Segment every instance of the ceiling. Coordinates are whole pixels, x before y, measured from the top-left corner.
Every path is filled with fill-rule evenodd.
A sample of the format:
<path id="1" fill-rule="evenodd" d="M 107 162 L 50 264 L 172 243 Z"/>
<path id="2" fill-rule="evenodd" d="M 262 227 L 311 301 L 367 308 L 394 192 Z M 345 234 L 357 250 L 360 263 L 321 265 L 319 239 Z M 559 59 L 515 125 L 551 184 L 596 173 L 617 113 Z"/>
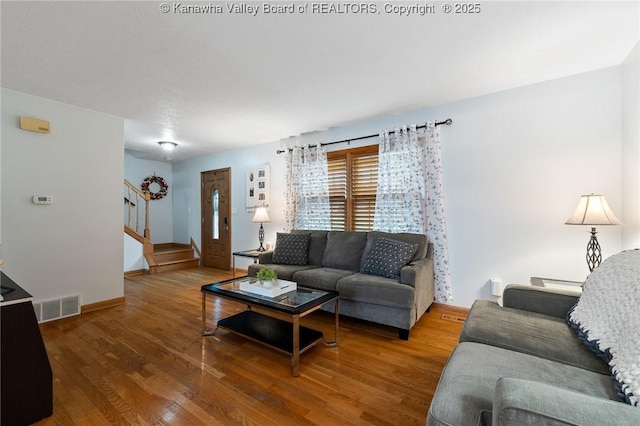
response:
<path id="1" fill-rule="evenodd" d="M 435 14 L 401 16 L 385 9 L 385 2 L 373 2 L 378 13 L 354 13 L 361 3 L 326 2 L 344 13 L 313 13 L 310 3 L 307 13 L 265 13 L 261 2 L 239 3 L 261 8 L 257 14 L 228 12 L 227 7 L 232 2 L 167 2 L 169 13 L 163 13 L 160 1 L 114 2 L 83 1 L 61 2 L 1 1 L 1 83 L 3 87 L 125 118 L 125 146 L 144 158 L 162 161 L 178 161 L 245 146 L 250 146 L 413 109 L 436 105 L 620 64 L 640 38 L 639 1 L 481 2 L 479 14 L 442 13 L 442 2 L 432 3 Z M 222 13 L 181 13 L 180 5 L 221 6 Z M 180 146 L 167 158 L 156 143 L 161 140 L 176 141 Z M 391 0 L 388 5 L 428 4 Z M 291 2 L 270 1 L 270 5 L 287 5 Z"/>

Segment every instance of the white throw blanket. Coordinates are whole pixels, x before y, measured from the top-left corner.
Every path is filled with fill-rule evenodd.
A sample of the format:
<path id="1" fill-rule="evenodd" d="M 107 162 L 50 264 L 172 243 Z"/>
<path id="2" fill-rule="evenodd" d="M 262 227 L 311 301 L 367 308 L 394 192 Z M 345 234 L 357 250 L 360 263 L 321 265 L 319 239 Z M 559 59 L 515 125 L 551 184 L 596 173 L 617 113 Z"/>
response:
<path id="1" fill-rule="evenodd" d="M 578 302 L 568 316 L 569 323 L 586 339 L 585 344 L 608 360 L 612 375 L 617 385 L 620 396 L 630 404 L 640 408 L 640 249 L 624 251 L 608 258 L 588 276 L 584 286 L 583 293 Z"/>

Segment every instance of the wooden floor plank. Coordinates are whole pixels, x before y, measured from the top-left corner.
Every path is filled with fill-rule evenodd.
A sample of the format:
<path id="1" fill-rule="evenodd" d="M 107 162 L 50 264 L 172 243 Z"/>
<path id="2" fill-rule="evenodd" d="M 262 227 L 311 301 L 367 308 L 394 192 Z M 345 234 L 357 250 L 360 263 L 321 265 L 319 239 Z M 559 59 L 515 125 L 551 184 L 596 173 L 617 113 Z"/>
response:
<path id="1" fill-rule="evenodd" d="M 213 336 L 201 337 L 201 285 L 232 277 L 230 273 L 208 268 L 193 268 L 152 275 L 125 277 L 125 304 L 40 325 L 54 374 L 54 415 L 37 425 L 275 425 L 424 425 L 429 404 L 443 368 L 458 338 L 463 323 L 449 318 L 466 316 L 466 310 L 437 304 L 412 328 L 409 341 L 398 340 L 397 329 L 341 316 L 339 348 L 317 345 L 301 356 L 300 377 L 291 377 L 291 358 L 221 329 Z M 208 324 L 243 310 L 244 306 L 228 300 L 208 298 Z M 323 331 L 328 340 L 333 340 L 334 318 L 329 312 L 318 311 L 302 319 L 302 324 Z"/>

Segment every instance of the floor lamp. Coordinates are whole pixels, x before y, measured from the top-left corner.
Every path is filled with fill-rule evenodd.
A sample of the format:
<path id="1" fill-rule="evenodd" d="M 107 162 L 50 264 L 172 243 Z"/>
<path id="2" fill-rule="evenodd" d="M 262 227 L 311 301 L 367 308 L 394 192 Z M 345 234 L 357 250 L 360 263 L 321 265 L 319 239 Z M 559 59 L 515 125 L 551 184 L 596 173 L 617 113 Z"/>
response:
<path id="1" fill-rule="evenodd" d="M 586 258 L 590 273 L 599 266 L 602 260 L 601 249 L 596 237 L 596 225 L 622 225 L 621 221 L 614 214 L 608 204 L 604 195 L 593 194 L 581 196 L 577 207 L 573 214 L 565 223 L 571 225 L 591 225 L 591 237 L 587 245 L 587 251 Z"/>
<path id="2" fill-rule="evenodd" d="M 252 222 L 256 223 L 260 223 L 259 234 L 258 233 L 260 246 L 256 251 L 266 251 L 263 245 L 264 241 L 264 232 L 263 223 L 270 222 L 270 219 L 267 212 L 266 208 L 262 207 L 257 207 Z"/>

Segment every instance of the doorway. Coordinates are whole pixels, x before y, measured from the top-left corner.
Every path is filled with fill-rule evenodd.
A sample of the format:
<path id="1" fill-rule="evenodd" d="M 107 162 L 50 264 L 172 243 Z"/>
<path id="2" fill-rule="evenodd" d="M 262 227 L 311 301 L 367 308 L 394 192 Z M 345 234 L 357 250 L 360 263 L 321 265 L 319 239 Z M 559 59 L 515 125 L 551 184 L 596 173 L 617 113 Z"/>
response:
<path id="1" fill-rule="evenodd" d="M 202 219 L 201 228 L 202 260 L 203 266 L 226 270 L 231 270 L 231 200 L 230 196 L 231 190 L 231 168 L 226 168 L 201 172 L 201 215 Z"/>

